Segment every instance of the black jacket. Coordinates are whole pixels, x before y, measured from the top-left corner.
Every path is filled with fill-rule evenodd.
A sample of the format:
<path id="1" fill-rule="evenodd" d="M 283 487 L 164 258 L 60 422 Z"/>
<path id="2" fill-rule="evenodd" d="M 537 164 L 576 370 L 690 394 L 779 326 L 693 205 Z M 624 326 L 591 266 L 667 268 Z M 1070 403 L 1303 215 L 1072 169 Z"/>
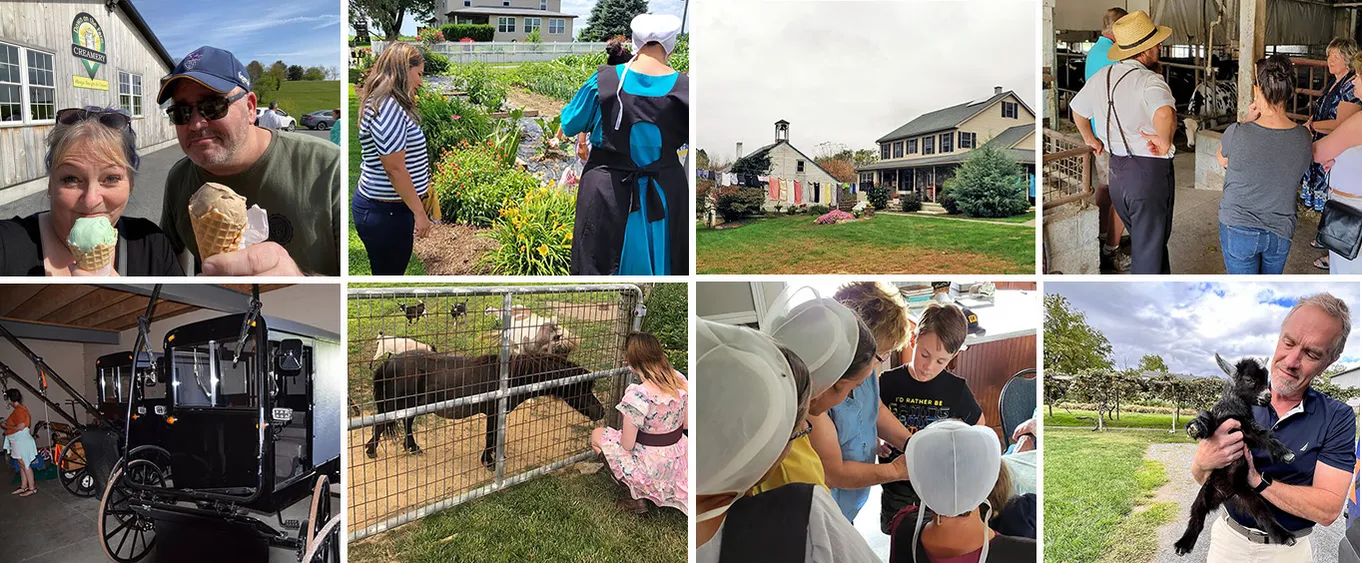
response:
<path id="1" fill-rule="evenodd" d="M 134 276 L 181 276 L 185 275 L 166 236 L 155 223 L 144 219 L 124 217 L 114 226 L 119 232 L 119 249 L 114 261 L 125 260 L 127 270 L 121 275 Z M 0 221 L 0 276 L 44 276 L 42 245 L 37 214 L 26 217 Z"/>

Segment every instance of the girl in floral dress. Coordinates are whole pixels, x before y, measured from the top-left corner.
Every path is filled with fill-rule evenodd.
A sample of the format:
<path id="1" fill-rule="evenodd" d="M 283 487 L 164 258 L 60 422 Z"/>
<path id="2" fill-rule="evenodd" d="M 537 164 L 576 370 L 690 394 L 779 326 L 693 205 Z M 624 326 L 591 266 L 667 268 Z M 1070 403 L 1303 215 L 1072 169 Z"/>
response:
<path id="1" fill-rule="evenodd" d="M 616 503 L 622 509 L 637 513 L 647 512 L 647 502 L 686 511 L 688 497 L 687 460 L 688 441 L 682 431 L 687 427 L 687 382 L 667 361 L 658 338 L 646 333 L 633 333 L 626 339 L 626 361 L 643 382 L 627 387 L 617 408 L 622 414 L 622 429 L 600 428 L 593 431 L 591 437 L 592 448 L 603 456 L 614 476 L 629 489 L 631 499 L 622 499 Z"/>

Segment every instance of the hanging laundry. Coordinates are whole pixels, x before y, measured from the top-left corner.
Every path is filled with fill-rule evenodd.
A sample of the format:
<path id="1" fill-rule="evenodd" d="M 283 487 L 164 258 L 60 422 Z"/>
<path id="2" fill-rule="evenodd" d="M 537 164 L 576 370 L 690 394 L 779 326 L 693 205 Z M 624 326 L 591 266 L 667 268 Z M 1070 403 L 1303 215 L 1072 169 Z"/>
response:
<path id="1" fill-rule="evenodd" d="M 801 181 L 794 181 L 794 202 L 797 204 L 803 204 L 803 193 L 802 195 L 803 187 Z"/>
<path id="2" fill-rule="evenodd" d="M 823 186 L 824 191 L 823 202 L 831 206 L 835 204 L 833 197 L 833 192 L 831 184 Z"/>
<path id="3" fill-rule="evenodd" d="M 769 181 L 769 198 L 773 200 L 780 200 L 780 189 L 779 180 L 772 178 Z"/>

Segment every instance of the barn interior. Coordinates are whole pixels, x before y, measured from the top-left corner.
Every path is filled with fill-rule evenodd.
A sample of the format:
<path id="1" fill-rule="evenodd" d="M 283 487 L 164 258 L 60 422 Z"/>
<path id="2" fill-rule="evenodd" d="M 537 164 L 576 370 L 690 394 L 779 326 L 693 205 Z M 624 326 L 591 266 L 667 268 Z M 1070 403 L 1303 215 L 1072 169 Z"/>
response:
<path id="1" fill-rule="evenodd" d="M 1146 11 L 1156 25 L 1169 26 L 1173 34 L 1161 46 L 1162 71 L 1177 102 L 1178 127 L 1174 137 L 1176 195 L 1170 254 L 1173 273 L 1224 273 L 1215 221 L 1225 174 L 1215 157 L 1222 131 L 1246 113 L 1252 100 L 1253 65 L 1240 63 L 1279 53 L 1290 56 L 1297 72 L 1297 90 L 1287 109 L 1293 119 L 1303 123 L 1331 77 L 1325 65 L 1326 48 L 1332 39 L 1362 37 L 1361 2 L 1338 0 L 1132 0 L 1097 3 L 1078 0 L 1047 0 L 1043 7 L 1044 37 L 1054 39 L 1042 42 L 1043 55 L 1045 269 L 1045 273 L 1090 274 L 1100 273 L 1097 211 L 1092 199 L 1095 186 L 1091 150 L 1084 146 L 1072 120 L 1068 102 L 1083 85 L 1085 55 L 1101 34 L 1103 14 L 1112 7 Z M 1310 264 L 1323 253 L 1306 249 L 1315 236 L 1318 214 L 1302 211 L 1285 273 L 1324 273 Z"/>
<path id="2" fill-rule="evenodd" d="M 138 318 L 145 312 L 153 290 L 152 285 L 0 284 L 0 324 L 19 344 L 0 335 L 0 387 L 20 389 L 32 417 L 39 452 L 64 443 L 71 435 L 53 430 L 79 431 L 79 427 L 96 424 L 96 416 L 81 403 L 100 409 L 119 400 L 100 388 L 95 362 L 103 356 L 132 350 L 138 333 Z M 24 497 L 0 493 L 0 529 L 5 530 L 0 560 L 19 562 L 108 562 L 96 529 L 102 490 L 89 497 L 76 496 L 61 484 L 60 471 L 52 471 L 47 481 L 38 472 L 37 493 Z M 215 285 L 162 285 L 147 334 L 151 351 L 160 351 L 167 333 L 176 327 L 245 310 L 251 297 L 249 284 Z M 319 327 L 339 327 L 340 287 L 336 284 L 286 285 L 259 285 L 262 314 Z M 7 459 L 0 476 L 9 486 L 4 493 L 20 486 L 18 475 Z M 304 519 L 309 508 L 303 503 L 282 513 L 284 519 Z M 271 549 L 271 561 L 296 561 L 298 555 Z M 114 394 L 129 392 L 106 382 Z M 48 367 L 39 369 L 35 357 Z M 10 414 L 7 404 L 0 411 Z"/>

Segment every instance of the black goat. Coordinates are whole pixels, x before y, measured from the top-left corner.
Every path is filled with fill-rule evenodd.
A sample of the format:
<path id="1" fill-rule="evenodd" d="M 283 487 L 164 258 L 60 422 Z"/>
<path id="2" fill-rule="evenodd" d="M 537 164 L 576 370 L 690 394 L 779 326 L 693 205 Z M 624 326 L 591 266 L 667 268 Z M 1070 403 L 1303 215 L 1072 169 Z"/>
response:
<path id="1" fill-rule="evenodd" d="M 398 303 L 399 308 L 404 312 L 409 324 L 413 324 L 426 315 L 426 309 L 423 301 L 418 301 L 418 303 L 414 305 L 407 305 L 400 303 Z"/>
<path id="2" fill-rule="evenodd" d="M 456 321 L 467 313 L 467 301 L 462 301 L 451 306 L 450 313 L 451 318 Z"/>
<path id="3" fill-rule="evenodd" d="M 1270 374 L 1260 363 L 1250 358 L 1241 359 L 1234 368 L 1217 354 L 1216 361 L 1229 378 L 1221 398 L 1210 411 L 1203 411 L 1187 425 L 1187 434 L 1198 441 L 1208 438 L 1227 420 L 1233 419 L 1239 422 L 1244 443 L 1252 449 L 1266 448 L 1272 457 L 1288 462 L 1294 459 L 1294 453 L 1272 435 L 1272 431 L 1257 425 L 1252 412 L 1252 406 L 1269 406 L 1271 401 Z M 1275 520 L 1265 499 L 1248 486 L 1248 463 L 1242 456 L 1224 467 L 1212 471 L 1203 484 L 1192 506 L 1187 528 L 1174 547 L 1177 555 L 1185 555 L 1192 550 L 1204 526 L 1204 521 L 1208 514 L 1224 503 L 1231 504 L 1242 512 L 1250 514 L 1257 523 L 1257 528 L 1266 532 L 1274 543 L 1293 545 L 1295 541 L 1293 536 Z"/>

